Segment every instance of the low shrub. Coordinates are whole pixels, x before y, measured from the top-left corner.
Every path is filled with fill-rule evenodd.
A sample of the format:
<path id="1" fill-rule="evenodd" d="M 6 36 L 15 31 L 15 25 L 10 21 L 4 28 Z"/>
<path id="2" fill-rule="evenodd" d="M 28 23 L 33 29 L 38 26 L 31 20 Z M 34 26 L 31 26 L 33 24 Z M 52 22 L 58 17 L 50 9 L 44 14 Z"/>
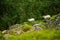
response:
<path id="1" fill-rule="evenodd" d="M 24 27 L 23 25 L 22 29 L 24 32 L 28 31 L 33 27 L 27 24 L 24 24 Z"/>

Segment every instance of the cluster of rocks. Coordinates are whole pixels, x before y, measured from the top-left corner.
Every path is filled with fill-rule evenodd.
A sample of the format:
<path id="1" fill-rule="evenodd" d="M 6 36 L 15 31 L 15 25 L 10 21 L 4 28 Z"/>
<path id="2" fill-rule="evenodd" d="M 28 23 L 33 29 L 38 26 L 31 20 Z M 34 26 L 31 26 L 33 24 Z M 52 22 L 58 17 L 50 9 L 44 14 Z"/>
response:
<path id="1" fill-rule="evenodd" d="M 34 27 L 34 31 L 38 31 L 42 30 L 41 26 L 43 25 L 40 23 L 37 24 L 34 24 L 33 27 Z"/>
<path id="2" fill-rule="evenodd" d="M 9 30 L 12 29 L 18 28 L 22 28 L 24 26 L 21 24 L 16 24 L 11 26 L 10 25 Z"/>
<path id="3" fill-rule="evenodd" d="M 15 35 L 18 36 L 22 34 L 24 32 L 21 30 L 15 30 L 11 29 L 13 30 L 6 30 L 2 31 L 3 37 L 5 40 L 9 37 L 11 37 L 11 35 Z"/>
<path id="4" fill-rule="evenodd" d="M 51 24 L 53 24 L 54 25 L 56 29 L 60 29 L 60 14 L 58 14 L 54 19 L 54 21 L 53 19 Z"/>
<path id="5" fill-rule="evenodd" d="M 9 26 L 11 27 L 7 30 L 2 31 L 3 36 L 5 40 L 9 37 L 11 36 L 9 35 L 19 35 L 23 33 L 23 31 L 19 29 L 23 27 L 23 25 L 19 24 L 15 24 L 17 25 Z"/>
<path id="6" fill-rule="evenodd" d="M 58 16 L 57 14 L 53 20 L 47 20 L 47 21 L 46 24 L 47 22 L 46 27 L 49 28 L 53 29 L 51 28 L 56 29 L 60 29 L 60 14 L 58 14 Z"/>
<path id="7" fill-rule="evenodd" d="M 52 16 L 47 15 L 43 16 L 45 20 L 46 28 L 48 29 L 49 28 L 53 29 L 51 28 L 56 29 L 60 29 L 60 14 L 59 14 L 55 16 L 53 20 L 50 20 L 50 17 Z"/>

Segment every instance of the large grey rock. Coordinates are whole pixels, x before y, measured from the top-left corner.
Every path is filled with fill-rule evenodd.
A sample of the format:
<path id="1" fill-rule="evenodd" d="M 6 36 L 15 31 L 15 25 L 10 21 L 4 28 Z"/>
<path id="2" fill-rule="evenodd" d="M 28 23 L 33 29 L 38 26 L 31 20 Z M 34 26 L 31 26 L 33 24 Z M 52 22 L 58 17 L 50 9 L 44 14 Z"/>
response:
<path id="1" fill-rule="evenodd" d="M 17 24 L 10 26 L 9 30 L 10 29 L 21 28 L 24 26 L 20 24 Z"/>
<path id="2" fill-rule="evenodd" d="M 49 22 L 51 23 L 47 25 L 49 25 L 49 27 L 53 28 L 60 29 L 60 14 L 59 14 L 57 15 L 56 15 L 54 19 Z"/>

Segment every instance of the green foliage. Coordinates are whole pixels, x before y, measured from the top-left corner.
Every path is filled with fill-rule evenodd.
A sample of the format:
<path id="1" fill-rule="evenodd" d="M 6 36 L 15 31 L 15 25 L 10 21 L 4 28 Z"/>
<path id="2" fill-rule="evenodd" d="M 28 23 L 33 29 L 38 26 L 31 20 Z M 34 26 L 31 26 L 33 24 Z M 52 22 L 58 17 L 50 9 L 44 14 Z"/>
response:
<path id="1" fill-rule="evenodd" d="M 18 33 L 21 34 L 28 31 L 32 31 L 33 30 L 33 26 L 26 24 L 23 25 L 23 26 L 19 28 L 15 28 L 8 30 L 9 32 L 8 33 L 12 35 L 17 35 Z M 16 27 L 17 27 L 17 26 L 16 25 Z"/>
<path id="2" fill-rule="evenodd" d="M 13 36 L 15 35 L 10 36 L 7 40 L 58 40 L 59 39 L 60 40 L 59 36 L 60 38 L 60 30 L 43 30 L 39 32 L 37 32 L 37 31 L 29 33 L 23 33 L 22 35 L 18 36 Z"/>
<path id="3" fill-rule="evenodd" d="M 0 30 L 0 40 L 4 40 L 3 35 Z"/>
<path id="4" fill-rule="evenodd" d="M 28 18 L 35 18 L 37 20 L 41 20 L 42 19 L 42 15 L 48 14 L 52 15 L 56 14 L 60 12 L 60 7 L 59 3 L 60 5 L 60 0 L 4 0 L 0 1 L 0 6 L 1 4 L 0 9 L 0 30 L 2 30 L 3 28 L 3 30 L 8 28 L 10 26 L 17 23 L 21 23 L 27 21 Z"/>
<path id="5" fill-rule="evenodd" d="M 25 25 L 22 27 L 22 30 L 25 32 L 30 30 L 34 27 L 27 24 L 23 24 Z"/>

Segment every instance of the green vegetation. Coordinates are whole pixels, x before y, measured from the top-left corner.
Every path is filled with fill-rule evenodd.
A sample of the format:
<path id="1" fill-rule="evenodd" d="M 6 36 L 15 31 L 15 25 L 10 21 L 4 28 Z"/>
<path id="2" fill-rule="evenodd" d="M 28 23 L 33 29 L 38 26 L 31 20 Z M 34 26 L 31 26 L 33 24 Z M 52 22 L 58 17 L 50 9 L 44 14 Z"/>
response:
<path id="1" fill-rule="evenodd" d="M 60 0 L 0 0 L 0 40 L 60 40 Z M 48 16 L 46 19 L 46 14 Z M 29 19 L 31 20 L 28 20 Z"/>
<path id="2" fill-rule="evenodd" d="M 43 28 L 43 30 L 40 30 L 34 31 L 34 27 L 25 23 L 22 28 L 16 28 L 8 30 L 6 31 L 10 31 L 6 33 L 10 35 L 6 36 L 8 35 L 5 36 L 6 40 L 60 40 L 60 30 L 52 29 L 44 29 L 44 27 L 46 26 L 41 27 Z M 6 34 L 0 36 L 2 39 L 3 40 L 4 40 L 3 36 Z M 18 33 L 21 32 L 20 34 L 17 34 L 17 32 L 18 30 Z"/>
<path id="3" fill-rule="evenodd" d="M 4 40 L 3 35 L 0 30 L 0 40 Z"/>
<path id="4" fill-rule="evenodd" d="M 21 29 L 25 32 L 33 28 L 33 26 L 30 26 L 26 24 L 23 25 L 25 26 Z"/>
<path id="5" fill-rule="evenodd" d="M 60 30 L 44 30 L 40 31 L 36 32 L 38 31 L 33 32 L 35 31 L 28 33 L 26 33 L 26 32 L 19 36 L 16 36 L 12 35 L 6 39 L 9 40 L 60 40 Z"/>
<path id="6" fill-rule="evenodd" d="M 42 16 L 48 14 L 52 15 L 51 16 L 59 13 L 60 11 L 60 0 L 1 0 L 0 3 L 0 30 L 8 29 L 9 27 L 10 26 L 18 23 L 22 23 L 27 21 L 27 19 L 31 18 L 35 18 L 37 20 L 42 20 L 43 19 Z"/>

